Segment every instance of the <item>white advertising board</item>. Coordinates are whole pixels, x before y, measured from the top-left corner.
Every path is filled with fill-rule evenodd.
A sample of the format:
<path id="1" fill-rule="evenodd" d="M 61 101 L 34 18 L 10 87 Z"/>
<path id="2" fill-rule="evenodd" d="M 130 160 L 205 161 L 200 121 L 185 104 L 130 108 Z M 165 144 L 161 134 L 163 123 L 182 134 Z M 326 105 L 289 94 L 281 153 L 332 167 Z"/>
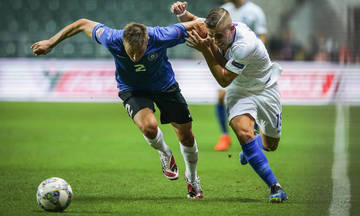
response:
<path id="1" fill-rule="evenodd" d="M 7 101 L 74 101 L 97 102 L 108 102 L 119 101 L 115 78 L 115 67 L 112 60 L 68 60 L 52 59 L 48 60 L 28 59 L 0 59 L 0 100 Z M 280 62 L 283 68 L 283 72 L 278 82 L 280 87 L 283 104 L 306 105 L 319 105 L 339 102 L 360 105 L 360 66 L 340 65 L 327 63 L 299 62 Z M 176 79 L 179 83 L 183 94 L 189 103 L 201 104 L 216 103 L 217 99 L 217 92 L 220 87 L 212 76 L 204 60 L 171 60 L 175 73 Z"/>

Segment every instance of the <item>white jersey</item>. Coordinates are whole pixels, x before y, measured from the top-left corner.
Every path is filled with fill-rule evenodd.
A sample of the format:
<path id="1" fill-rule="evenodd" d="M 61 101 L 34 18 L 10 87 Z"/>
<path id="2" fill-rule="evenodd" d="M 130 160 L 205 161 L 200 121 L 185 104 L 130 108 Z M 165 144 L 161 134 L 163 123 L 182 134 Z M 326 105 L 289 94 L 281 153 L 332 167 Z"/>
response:
<path id="1" fill-rule="evenodd" d="M 236 89 L 244 91 L 245 90 L 251 91 L 262 90 L 274 84 L 279 78 L 281 71 L 280 66 L 276 63 L 272 63 L 265 47 L 261 40 L 243 23 L 234 23 L 235 27 L 235 33 L 233 42 L 224 55 L 227 61 L 225 68 L 230 71 L 238 75 L 226 89 Z"/>
<path id="2" fill-rule="evenodd" d="M 240 22 L 244 23 L 252 30 L 257 34 L 266 34 L 267 32 L 266 22 L 266 18 L 264 13 L 262 9 L 257 5 L 249 1 L 246 1 L 240 8 L 236 8 L 234 4 L 231 2 L 225 3 L 220 7 L 225 9 L 229 12 L 231 17 L 234 22 Z"/>

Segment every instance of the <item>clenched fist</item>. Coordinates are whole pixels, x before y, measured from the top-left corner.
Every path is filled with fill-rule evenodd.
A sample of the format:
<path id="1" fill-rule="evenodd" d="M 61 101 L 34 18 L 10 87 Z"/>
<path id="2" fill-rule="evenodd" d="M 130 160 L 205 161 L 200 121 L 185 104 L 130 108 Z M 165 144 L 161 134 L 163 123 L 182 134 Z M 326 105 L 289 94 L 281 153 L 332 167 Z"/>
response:
<path id="1" fill-rule="evenodd" d="M 178 15 L 183 13 L 186 9 L 188 4 L 187 2 L 182 2 L 178 1 L 174 3 L 173 3 L 170 8 L 170 10 L 173 14 Z"/>
<path id="2" fill-rule="evenodd" d="M 37 42 L 32 45 L 31 47 L 33 50 L 33 54 L 36 56 L 41 55 L 45 55 L 51 51 L 52 49 L 51 44 L 49 40 L 43 40 L 38 42 Z"/>

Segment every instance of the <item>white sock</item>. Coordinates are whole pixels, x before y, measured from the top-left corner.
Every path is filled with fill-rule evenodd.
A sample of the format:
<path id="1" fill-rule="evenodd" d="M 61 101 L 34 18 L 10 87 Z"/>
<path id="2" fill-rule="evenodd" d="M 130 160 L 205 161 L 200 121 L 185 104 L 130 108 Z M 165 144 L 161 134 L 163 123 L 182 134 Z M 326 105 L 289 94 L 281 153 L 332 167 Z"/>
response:
<path id="1" fill-rule="evenodd" d="M 165 143 L 161 129 L 158 126 L 158 131 L 156 137 L 154 139 L 150 139 L 143 135 L 145 139 L 148 143 L 151 146 L 155 149 L 164 153 L 168 155 L 170 155 L 171 151 L 168 145 Z"/>
<path id="2" fill-rule="evenodd" d="M 197 172 L 196 168 L 198 159 L 198 150 L 196 141 L 194 138 L 194 144 L 192 147 L 184 146 L 184 145 L 180 143 L 180 149 L 184 159 L 186 168 L 185 176 L 192 182 L 194 182 L 197 176 Z"/>

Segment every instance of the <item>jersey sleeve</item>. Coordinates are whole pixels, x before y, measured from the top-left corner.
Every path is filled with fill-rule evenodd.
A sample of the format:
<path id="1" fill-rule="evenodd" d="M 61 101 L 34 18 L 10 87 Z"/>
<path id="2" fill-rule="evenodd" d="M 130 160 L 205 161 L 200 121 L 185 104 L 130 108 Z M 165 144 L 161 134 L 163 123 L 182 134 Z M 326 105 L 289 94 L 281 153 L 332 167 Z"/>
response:
<path id="1" fill-rule="evenodd" d="M 225 66 L 226 69 L 230 71 L 239 75 L 244 70 L 246 66 L 245 64 L 241 63 L 240 62 L 235 60 L 235 59 L 232 58 L 228 60 Z"/>
<path id="2" fill-rule="evenodd" d="M 235 44 L 234 47 L 231 48 L 232 55 L 230 59 L 227 62 L 225 66 L 226 69 L 234 73 L 239 74 L 245 69 L 248 63 L 248 62 L 247 58 L 252 51 L 252 47 L 248 45 L 245 43 L 237 43 L 239 44 Z"/>
<path id="3" fill-rule="evenodd" d="M 259 10 L 257 14 L 255 22 L 254 31 L 257 34 L 265 34 L 267 33 L 266 18 L 266 17 L 263 11 L 261 10 Z"/>
<path id="4" fill-rule="evenodd" d="M 187 36 L 186 29 L 184 25 L 180 23 L 165 27 L 154 27 L 153 29 L 155 40 L 161 46 L 165 48 L 172 47 L 178 44 L 183 43 L 185 42 L 184 37 L 186 37 Z"/>
<path id="5" fill-rule="evenodd" d="M 110 28 L 102 24 L 97 24 L 94 28 L 92 32 L 92 37 L 97 43 L 101 44 L 110 50 L 113 48 L 122 44 L 122 30 L 118 30 Z"/>

